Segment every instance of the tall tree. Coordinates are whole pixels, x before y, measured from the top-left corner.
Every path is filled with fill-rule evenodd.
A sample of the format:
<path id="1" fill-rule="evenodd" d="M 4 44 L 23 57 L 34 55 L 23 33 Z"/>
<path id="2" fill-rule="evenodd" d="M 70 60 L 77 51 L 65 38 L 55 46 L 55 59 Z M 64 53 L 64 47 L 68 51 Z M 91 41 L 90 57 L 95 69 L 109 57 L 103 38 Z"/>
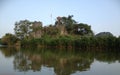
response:
<path id="1" fill-rule="evenodd" d="M 78 23 L 73 19 L 72 20 L 73 16 L 74 15 L 68 15 L 68 17 L 57 17 L 57 22 L 56 20 L 55 25 L 65 25 L 65 27 L 68 33 L 72 33 L 73 28 L 74 24 Z"/>
<path id="2" fill-rule="evenodd" d="M 87 24 L 79 23 L 79 24 L 73 19 L 73 15 L 68 15 L 68 17 L 57 17 L 57 21 L 56 21 L 55 25 L 65 25 L 66 31 L 67 29 L 68 34 L 72 34 L 83 35 L 93 35 L 93 31 L 91 30 L 91 26 Z"/>
<path id="3" fill-rule="evenodd" d="M 71 34 L 73 29 L 74 24 L 78 23 L 73 19 L 72 20 L 73 16 L 74 15 L 70 15 L 67 17 L 62 17 L 62 23 L 65 25 L 68 32 L 69 33 Z"/>
<path id="4" fill-rule="evenodd" d="M 74 27 L 74 31 L 73 29 L 74 33 L 74 34 L 81 35 L 93 35 L 93 31 L 91 30 L 91 26 L 87 24 L 79 23 L 81 24 L 75 24 Z"/>
<path id="5" fill-rule="evenodd" d="M 31 24 L 32 26 L 32 22 L 31 22 L 27 20 L 22 20 L 20 21 L 15 23 L 15 29 L 14 27 L 15 34 L 17 37 L 21 39 L 26 37 L 29 36 L 29 35 L 32 30 L 31 26 L 32 28 Z"/>

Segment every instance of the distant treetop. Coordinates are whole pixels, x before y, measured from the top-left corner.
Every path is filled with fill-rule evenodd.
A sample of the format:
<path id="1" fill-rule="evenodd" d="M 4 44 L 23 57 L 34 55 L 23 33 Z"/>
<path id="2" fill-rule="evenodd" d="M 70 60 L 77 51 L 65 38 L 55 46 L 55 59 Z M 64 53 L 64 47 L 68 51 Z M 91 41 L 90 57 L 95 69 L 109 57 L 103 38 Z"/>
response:
<path id="1" fill-rule="evenodd" d="M 97 37 L 113 37 L 113 34 L 109 32 L 101 32 L 95 35 Z"/>

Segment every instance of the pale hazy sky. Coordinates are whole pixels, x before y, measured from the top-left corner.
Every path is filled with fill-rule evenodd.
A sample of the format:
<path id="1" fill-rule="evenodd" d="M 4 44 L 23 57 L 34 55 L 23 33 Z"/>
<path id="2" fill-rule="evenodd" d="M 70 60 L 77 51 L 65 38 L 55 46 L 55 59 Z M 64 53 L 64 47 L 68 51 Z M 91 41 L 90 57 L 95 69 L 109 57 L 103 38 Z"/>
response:
<path id="1" fill-rule="evenodd" d="M 45 25 L 51 24 L 51 19 L 50 15 L 52 14 L 52 20 L 54 24 L 54 22 L 56 17 L 59 16 L 63 16 L 74 15 L 74 18 L 77 22 L 84 23 L 91 25 L 92 29 L 93 30 L 95 34 L 100 32 L 104 32 L 104 31 L 113 33 L 115 36 L 119 36 L 120 34 L 120 0 L 0 0 L 0 37 L 1 37 L 7 33 L 14 33 L 14 23 L 17 21 L 23 20 L 27 19 L 31 21 L 40 21 Z"/>

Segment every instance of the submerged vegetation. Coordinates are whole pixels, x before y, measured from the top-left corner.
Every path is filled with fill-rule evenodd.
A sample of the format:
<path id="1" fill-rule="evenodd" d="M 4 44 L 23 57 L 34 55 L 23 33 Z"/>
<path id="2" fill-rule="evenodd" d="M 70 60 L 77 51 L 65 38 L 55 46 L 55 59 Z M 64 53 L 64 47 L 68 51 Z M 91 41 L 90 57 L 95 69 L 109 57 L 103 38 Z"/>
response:
<path id="1" fill-rule="evenodd" d="M 15 23 L 15 29 L 14 27 L 15 35 L 9 33 L 2 37 L 1 42 L 1 43 L 5 44 L 9 46 L 14 46 L 31 47 L 49 47 L 60 48 L 75 49 L 73 48 L 82 49 L 89 49 L 93 48 L 104 49 L 112 49 L 114 48 L 119 49 L 120 47 L 120 37 L 116 37 L 109 32 L 102 32 L 96 35 L 95 36 L 92 30 L 90 25 L 76 22 L 72 17 L 74 16 L 72 15 L 67 16 L 69 17 L 57 17 L 57 19 L 54 25 L 49 24 L 51 25 L 45 26 L 43 28 L 42 22 L 36 22 L 38 21 L 32 22 L 31 22 L 27 20 L 22 20 L 18 22 Z"/>

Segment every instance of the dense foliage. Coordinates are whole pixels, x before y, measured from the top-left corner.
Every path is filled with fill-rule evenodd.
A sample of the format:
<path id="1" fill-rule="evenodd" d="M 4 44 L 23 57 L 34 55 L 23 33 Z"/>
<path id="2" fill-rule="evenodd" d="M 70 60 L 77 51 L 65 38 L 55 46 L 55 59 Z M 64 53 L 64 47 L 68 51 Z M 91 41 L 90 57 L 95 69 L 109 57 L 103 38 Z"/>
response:
<path id="1" fill-rule="evenodd" d="M 9 45 L 14 45 L 18 40 L 18 39 L 15 35 L 8 33 L 6 33 L 6 35 L 2 37 L 1 42 L 2 40 L 2 44 L 8 45 L 11 46 Z"/>
<path id="2" fill-rule="evenodd" d="M 1 38 L 0 40 L 0 44 L 2 44 Z"/>
<path id="3" fill-rule="evenodd" d="M 30 27 L 31 23 L 31 22 L 27 20 L 21 20 L 20 22 L 16 22 L 15 25 L 15 29 L 14 27 L 15 34 L 18 38 L 22 39 L 28 36 L 31 31 L 31 25 Z"/>
<path id="4" fill-rule="evenodd" d="M 15 31 L 15 35 L 11 34 L 6 34 L 6 35 L 2 37 L 2 43 L 9 45 L 13 45 L 15 44 L 20 45 L 20 43 L 22 47 L 49 47 L 64 48 L 73 49 L 71 48 L 84 49 L 90 49 L 92 48 L 107 49 L 105 48 L 110 49 L 115 48 L 119 49 L 120 47 L 120 37 L 116 37 L 114 36 L 109 32 L 104 32 L 98 33 L 98 34 L 94 36 L 93 32 L 90 25 L 81 23 L 77 23 L 73 18 L 73 15 L 69 15 L 68 17 L 57 17 L 57 19 L 55 23 L 55 25 L 51 25 L 42 27 L 42 22 L 31 22 L 28 20 L 22 20 L 18 22 L 15 23 L 15 27 L 14 29 Z"/>
<path id="5" fill-rule="evenodd" d="M 81 37 L 77 38 L 79 37 L 67 36 L 61 36 L 57 38 L 52 38 L 46 37 L 37 39 L 25 40 L 22 41 L 22 46 L 27 47 L 32 47 L 30 46 L 35 47 L 50 47 L 61 48 L 74 49 L 72 48 L 83 49 L 95 49 L 93 48 L 102 49 L 119 49 L 120 47 L 120 37 L 116 38 L 117 37 L 85 37 L 87 36 L 83 37 Z"/>
<path id="6" fill-rule="evenodd" d="M 91 26 L 87 24 L 79 23 L 78 23 L 73 19 L 73 15 L 69 15 L 68 17 L 57 17 L 57 22 L 56 20 L 55 25 L 50 25 L 43 27 L 42 26 L 42 22 L 36 22 L 38 21 L 32 22 L 28 20 L 22 20 L 18 22 L 15 23 L 15 27 L 14 29 L 16 37 L 21 38 L 19 39 L 24 39 L 29 37 L 33 37 L 35 38 L 39 37 L 39 38 L 43 36 L 43 37 L 47 35 L 47 36 L 56 37 L 62 34 L 63 35 L 80 35 L 82 36 L 87 35 L 91 35 L 89 36 L 93 35 L 93 31 L 91 30 Z"/>

